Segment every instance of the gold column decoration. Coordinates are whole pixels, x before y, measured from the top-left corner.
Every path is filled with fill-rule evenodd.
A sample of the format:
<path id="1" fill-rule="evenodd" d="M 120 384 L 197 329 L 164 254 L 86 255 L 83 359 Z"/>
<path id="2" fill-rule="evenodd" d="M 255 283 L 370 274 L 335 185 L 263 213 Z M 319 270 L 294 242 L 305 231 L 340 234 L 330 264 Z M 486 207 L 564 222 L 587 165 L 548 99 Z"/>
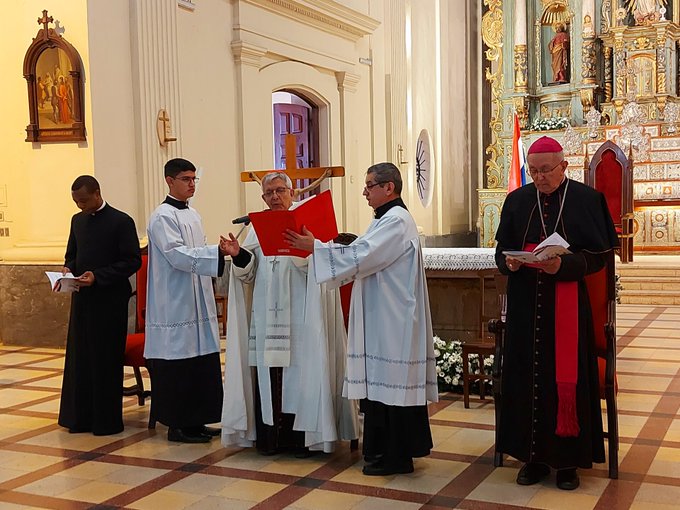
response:
<path id="1" fill-rule="evenodd" d="M 525 93 L 528 91 L 527 84 L 528 78 L 527 55 L 527 44 L 519 44 L 514 46 L 514 90 L 518 93 Z"/>
<path id="2" fill-rule="evenodd" d="M 614 52 L 614 64 L 616 73 L 615 88 L 615 96 L 613 100 L 615 104 L 616 110 L 619 115 L 622 113 L 623 105 L 626 93 L 626 82 L 627 70 L 626 59 L 624 51 L 624 45 L 623 34 L 619 29 L 615 35 Z"/>
<path id="3" fill-rule="evenodd" d="M 580 97 L 581 103 L 583 107 L 583 111 L 586 112 L 590 109 L 591 106 L 594 106 L 594 88 L 585 88 L 580 90 Z"/>
<path id="4" fill-rule="evenodd" d="M 666 58 L 665 45 L 666 37 L 664 28 L 658 28 L 657 31 L 656 52 L 657 66 L 657 94 L 667 94 L 666 77 Z"/>
<path id="5" fill-rule="evenodd" d="M 612 99 L 613 82 L 612 63 L 612 48 L 605 45 L 604 50 L 604 87 L 605 97 L 604 102 L 609 103 Z"/>
<path id="6" fill-rule="evenodd" d="M 600 34 L 603 35 L 608 33 L 612 24 L 612 0 L 602 0 L 601 11 L 601 17 Z"/>
<path id="7" fill-rule="evenodd" d="M 486 164 L 487 170 L 487 187 L 492 188 L 502 187 L 502 170 L 504 149 L 499 135 L 503 129 L 502 114 L 503 106 L 502 102 L 503 84 L 503 59 L 502 55 L 503 37 L 503 21 L 502 0 L 484 0 L 484 4 L 489 8 L 482 18 L 482 39 L 488 48 L 485 53 L 486 59 L 490 64 L 485 71 L 485 78 L 491 84 L 492 104 L 492 111 L 489 125 L 491 129 L 491 143 L 484 151 L 489 157 Z"/>
<path id="8" fill-rule="evenodd" d="M 522 129 L 527 129 L 528 125 L 528 111 L 527 96 L 518 96 L 513 98 L 513 103 L 514 109 L 517 114 L 521 130 Z M 509 122 L 512 122 L 512 112 L 508 112 Z"/>
<path id="9" fill-rule="evenodd" d="M 596 62 L 595 41 L 595 37 L 583 38 L 582 55 L 582 64 L 581 75 L 584 84 L 596 84 Z"/>

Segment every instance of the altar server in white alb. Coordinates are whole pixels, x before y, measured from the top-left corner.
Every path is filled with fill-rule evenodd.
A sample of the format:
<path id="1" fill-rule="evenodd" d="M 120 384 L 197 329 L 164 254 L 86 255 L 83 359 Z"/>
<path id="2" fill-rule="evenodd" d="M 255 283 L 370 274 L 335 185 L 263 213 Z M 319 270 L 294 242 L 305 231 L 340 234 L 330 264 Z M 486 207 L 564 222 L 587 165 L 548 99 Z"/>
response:
<path id="1" fill-rule="evenodd" d="M 178 158 L 167 161 L 164 173 L 169 192 L 165 200 L 151 215 L 148 226 L 149 253 L 144 357 L 150 369 L 153 396 L 150 410 L 158 421 L 168 426 L 168 440 L 173 441 L 195 443 L 209 442 L 212 437 L 219 435 L 219 429 L 206 427 L 205 423 L 215 423 L 221 421 L 222 387 L 218 325 L 211 277 L 219 276 L 224 270 L 224 246 L 206 244 L 200 215 L 186 203 L 195 193 L 197 179 L 195 166 L 189 161 Z"/>
<path id="2" fill-rule="evenodd" d="M 346 336 L 338 289 L 328 291 L 325 285 L 317 285 L 313 277 L 308 278 L 308 271 L 314 271 L 309 257 L 264 256 L 255 231 L 251 229 L 241 247 L 232 233 L 225 249 L 232 258 L 228 305 L 227 342 L 222 430 L 222 445 L 252 446 L 254 441 L 259 452 L 266 455 L 288 450 L 299 456 L 307 456 L 310 451 L 332 452 L 337 440 L 350 440 L 358 437 L 357 404 L 341 397 L 345 364 Z M 292 182 L 284 172 L 275 172 L 265 175 L 262 181 L 263 199 L 271 211 L 294 208 Z M 247 284 L 253 284 L 252 308 L 247 307 L 245 298 L 249 290 Z M 250 367 L 256 367 L 255 378 Z"/>
<path id="3" fill-rule="evenodd" d="M 366 233 L 347 246 L 317 241 L 304 227 L 302 235 L 289 231 L 288 240 L 292 246 L 313 251 L 313 262 L 317 284 L 326 283 L 328 287 L 338 287 L 354 279 L 349 322 L 347 364 L 343 395 L 351 399 L 362 399 L 360 404 L 364 417 L 363 454 L 367 463 L 362 470 L 365 475 L 385 475 L 414 472 L 413 458 L 429 455 L 432 443 L 426 402 L 438 402 L 434 348 L 429 303 L 421 249 L 416 225 L 400 196 L 402 182 L 399 170 L 392 163 L 379 163 L 368 168 L 363 194 L 376 214 Z"/>

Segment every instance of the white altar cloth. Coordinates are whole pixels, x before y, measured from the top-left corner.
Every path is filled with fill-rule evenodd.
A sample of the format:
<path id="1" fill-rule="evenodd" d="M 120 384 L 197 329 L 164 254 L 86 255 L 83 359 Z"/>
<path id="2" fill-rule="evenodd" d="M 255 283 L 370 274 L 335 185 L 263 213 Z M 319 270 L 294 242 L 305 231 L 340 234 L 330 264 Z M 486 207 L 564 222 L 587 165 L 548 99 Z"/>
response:
<path id="1" fill-rule="evenodd" d="M 450 271 L 495 269 L 496 267 L 494 256 L 495 254 L 495 248 L 423 248 L 424 266 L 426 270 L 446 270 Z"/>

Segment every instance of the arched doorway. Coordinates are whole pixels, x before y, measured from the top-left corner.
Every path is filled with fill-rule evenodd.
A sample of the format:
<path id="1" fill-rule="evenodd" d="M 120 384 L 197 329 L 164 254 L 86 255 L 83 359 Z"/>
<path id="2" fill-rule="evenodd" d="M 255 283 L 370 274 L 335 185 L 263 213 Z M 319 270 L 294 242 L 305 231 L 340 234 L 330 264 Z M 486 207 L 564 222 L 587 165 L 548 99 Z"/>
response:
<path id="1" fill-rule="evenodd" d="M 319 167 L 319 136 L 318 107 L 308 98 L 296 91 L 290 90 L 280 90 L 272 94 L 274 160 L 276 169 L 286 169 L 285 137 L 290 133 L 296 137 L 296 162 L 297 168 Z M 310 179 L 300 179 L 293 182 L 294 188 L 302 188 L 310 184 Z M 318 189 L 299 197 L 304 199 L 312 194 L 318 193 Z"/>

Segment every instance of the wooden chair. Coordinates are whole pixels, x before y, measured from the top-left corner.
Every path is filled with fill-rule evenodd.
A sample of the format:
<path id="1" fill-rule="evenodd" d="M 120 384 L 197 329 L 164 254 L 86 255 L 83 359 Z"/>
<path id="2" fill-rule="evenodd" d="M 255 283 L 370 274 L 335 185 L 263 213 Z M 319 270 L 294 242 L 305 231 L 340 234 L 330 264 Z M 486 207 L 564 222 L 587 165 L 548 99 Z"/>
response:
<path id="1" fill-rule="evenodd" d="M 586 155 L 584 173 L 585 183 L 603 193 L 604 195 L 620 241 L 619 257 L 622 263 L 633 262 L 633 238 L 635 233 L 633 207 L 633 167 L 632 148 L 627 159 L 620 147 L 608 139 L 598 149 L 589 163 Z"/>
<path id="2" fill-rule="evenodd" d="M 221 325 L 222 335 L 226 337 L 227 321 L 227 297 L 216 293 L 214 297 L 216 305 L 218 325 Z"/>
<path id="3" fill-rule="evenodd" d="M 136 297 L 135 332 L 127 335 L 124 359 L 124 366 L 128 366 L 132 367 L 136 382 L 134 385 L 123 388 L 123 396 L 137 396 L 139 405 L 143 406 L 146 398 L 151 397 L 151 391 L 145 389 L 140 367 L 146 367 L 146 361 L 143 355 L 145 338 L 144 334 L 145 324 L 146 297 L 148 266 L 148 247 L 142 248 L 142 264 L 135 277 L 136 283 L 136 288 L 132 295 Z M 155 428 L 156 421 L 150 413 L 148 427 L 151 429 Z"/>
<path id="4" fill-rule="evenodd" d="M 492 376 L 484 373 L 484 362 L 486 358 L 494 354 L 494 346 L 493 339 L 486 334 L 487 328 L 485 327 L 489 319 L 485 312 L 485 278 L 495 270 L 480 270 L 478 274 L 480 292 L 479 311 L 479 318 L 478 322 L 480 326 L 479 335 L 479 339 L 475 342 L 464 342 L 462 345 L 463 373 L 462 371 L 463 387 L 463 399 L 465 408 L 469 408 L 469 397 L 470 383 L 478 381 L 480 390 L 480 399 L 484 401 L 486 390 L 485 385 L 486 381 L 492 380 Z M 473 354 L 477 355 L 479 360 L 479 373 L 471 373 L 469 365 L 469 357 Z"/>
<path id="5" fill-rule="evenodd" d="M 495 280 L 499 298 L 499 318 L 490 320 L 488 325 L 488 329 L 490 333 L 494 334 L 495 341 L 494 348 L 494 361 L 492 371 L 492 384 L 495 408 L 495 444 L 498 445 L 498 436 L 500 428 L 500 421 L 501 411 L 500 404 L 502 396 L 501 377 L 502 372 L 503 350 L 503 345 L 505 329 L 505 322 L 507 310 L 507 276 L 500 274 L 495 275 Z M 502 454 L 496 449 L 494 453 L 494 466 L 499 467 L 503 466 L 503 461 Z"/>
<path id="6" fill-rule="evenodd" d="M 598 359 L 600 398 L 606 400 L 607 428 L 605 436 L 608 440 L 609 478 L 618 479 L 618 459 L 619 439 L 616 394 L 617 390 L 616 379 L 616 312 L 615 289 L 615 268 L 614 255 L 611 251 L 607 256 L 607 263 L 603 269 L 586 277 L 586 283 L 591 307 L 595 340 L 595 349 Z M 493 389 L 495 402 L 496 446 L 494 457 L 494 466 L 499 467 L 503 465 L 503 454 L 497 449 L 501 415 L 503 354 L 505 331 L 505 308 L 502 304 L 501 319 L 489 321 L 489 329 L 496 338 L 493 371 Z"/>
<path id="7" fill-rule="evenodd" d="M 613 479 L 618 479 L 618 461 L 619 439 L 618 427 L 616 365 L 616 315 L 615 264 L 613 252 L 608 255 L 606 267 L 598 272 L 587 276 L 586 281 L 591 308 L 595 338 L 595 349 L 598 359 L 599 381 L 600 398 L 606 401 L 607 429 L 604 436 L 608 439 L 609 477 Z"/>

